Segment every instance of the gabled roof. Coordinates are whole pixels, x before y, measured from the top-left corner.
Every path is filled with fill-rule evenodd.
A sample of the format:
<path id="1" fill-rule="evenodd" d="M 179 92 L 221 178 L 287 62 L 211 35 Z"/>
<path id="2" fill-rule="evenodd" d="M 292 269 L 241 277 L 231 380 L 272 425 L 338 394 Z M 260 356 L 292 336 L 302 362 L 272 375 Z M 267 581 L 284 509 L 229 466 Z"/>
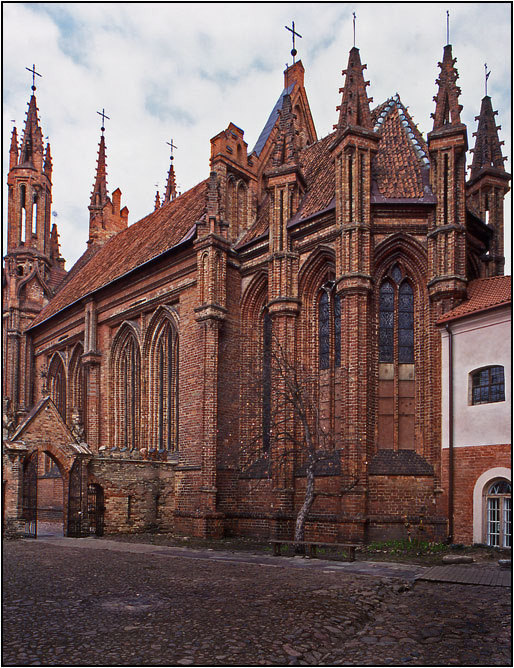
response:
<path id="1" fill-rule="evenodd" d="M 466 300 L 450 311 L 442 316 L 436 323 L 441 324 L 486 311 L 495 308 L 511 304 L 512 298 L 511 276 L 496 276 L 488 278 L 479 279 L 469 282 L 467 290 L 468 296 Z"/>
<path id="2" fill-rule="evenodd" d="M 294 90 L 295 82 L 284 89 L 278 99 L 258 139 L 254 148 L 251 153 L 259 156 L 266 143 L 269 136 L 275 125 L 279 115 L 279 111 L 282 107 L 284 96 L 290 94 Z"/>
<path id="3" fill-rule="evenodd" d="M 193 236 L 195 230 L 194 225 L 205 214 L 207 181 L 203 181 L 193 188 L 117 234 L 105 243 L 100 249 L 88 248 L 71 270 L 57 294 L 33 321 L 31 328 L 37 325 L 78 300 L 96 291 Z"/>

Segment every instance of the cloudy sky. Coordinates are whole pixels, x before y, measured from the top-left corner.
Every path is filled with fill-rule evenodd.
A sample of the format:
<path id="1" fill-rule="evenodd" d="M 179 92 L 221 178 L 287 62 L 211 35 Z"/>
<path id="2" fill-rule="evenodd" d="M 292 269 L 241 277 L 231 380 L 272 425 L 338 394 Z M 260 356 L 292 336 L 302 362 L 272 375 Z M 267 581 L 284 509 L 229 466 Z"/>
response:
<path id="1" fill-rule="evenodd" d="M 435 82 L 446 39 L 446 10 L 450 10 L 450 40 L 460 76 L 462 118 L 467 125 L 470 147 L 484 91 L 484 62 L 491 72 L 488 88 L 505 143 L 506 169 L 511 173 L 511 90 L 510 85 L 511 3 L 164 3 L 3 3 L 3 98 L 4 182 L 13 119 L 21 133 L 33 78 L 25 68 L 35 64 L 39 74 L 36 93 L 43 133 L 51 142 L 53 161 L 53 220 L 58 223 L 62 251 L 68 270 L 85 248 L 88 232 L 88 207 L 95 171 L 103 107 L 110 120 L 106 121 L 108 192 L 119 187 L 132 224 L 152 210 L 157 186 L 162 194 L 169 165 L 169 141 L 176 143 L 175 166 L 180 191 L 185 191 L 209 175 L 210 138 L 227 127 L 230 120 L 243 129 L 251 151 L 281 91 L 286 62 L 291 62 L 291 39 L 284 27 L 294 21 L 298 32 L 297 49 L 306 71 L 306 88 L 319 138 L 329 133 L 337 120 L 342 76 L 353 41 L 352 12 L 357 14 L 356 39 L 370 84 L 368 91 L 377 105 L 397 92 L 425 136 L 431 129 L 430 113 L 434 111 Z"/>

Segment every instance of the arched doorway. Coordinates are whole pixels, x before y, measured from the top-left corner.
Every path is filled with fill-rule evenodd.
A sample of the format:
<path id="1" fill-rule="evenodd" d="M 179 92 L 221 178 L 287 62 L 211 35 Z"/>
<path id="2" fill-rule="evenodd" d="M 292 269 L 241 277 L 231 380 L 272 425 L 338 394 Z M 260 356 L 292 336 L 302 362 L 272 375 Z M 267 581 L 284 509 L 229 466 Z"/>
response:
<path id="1" fill-rule="evenodd" d="M 36 450 L 27 457 L 23 465 L 23 473 L 22 516 L 25 521 L 25 536 L 35 538 L 39 535 L 63 535 L 64 483 L 61 467 L 55 458 L 49 452 Z"/>
<path id="2" fill-rule="evenodd" d="M 487 544 L 494 547 L 512 548 L 512 487 L 510 481 L 503 479 L 499 479 L 490 484 L 485 491 L 486 523 L 486 540 Z"/>

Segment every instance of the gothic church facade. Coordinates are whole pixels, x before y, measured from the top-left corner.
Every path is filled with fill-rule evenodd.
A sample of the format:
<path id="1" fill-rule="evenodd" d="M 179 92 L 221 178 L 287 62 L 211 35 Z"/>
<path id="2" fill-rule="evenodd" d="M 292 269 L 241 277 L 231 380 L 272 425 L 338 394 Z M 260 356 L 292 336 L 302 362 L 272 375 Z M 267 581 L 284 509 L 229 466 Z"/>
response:
<path id="1" fill-rule="evenodd" d="M 107 194 L 105 140 L 102 134 L 90 207 L 89 239 L 85 252 L 67 273 L 60 255 L 56 226 L 50 227 L 52 163 L 49 144 L 44 148 L 35 97 L 31 97 L 21 142 L 14 128 L 10 150 L 8 236 L 3 283 L 4 299 L 4 524 L 9 533 L 32 532 L 38 517 L 57 512 L 67 535 L 156 529 L 203 537 L 230 535 L 289 538 L 305 495 L 307 458 L 298 422 L 273 363 L 280 356 L 297 371 L 308 398 L 314 448 L 327 450 L 315 472 L 315 499 L 307 517 L 306 538 L 356 541 L 405 536 L 405 526 L 424 526 L 430 537 L 446 537 L 447 509 L 442 483 L 440 334 L 436 322 L 465 298 L 468 281 L 503 274 L 503 199 L 509 187 L 490 98 L 483 99 L 469 180 L 466 176 L 467 129 L 460 118 L 456 63 L 448 44 L 439 67 L 432 131 L 424 139 L 397 94 L 372 110 L 358 48 L 351 48 L 333 133 L 319 139 L 311 116 L 301 60 L 286 70 L 283 90 L 253 150 L 249 153 L 243 131 L 232 123 L 211 140 L 210 176 L 177 197 L 173 161 L 163 199 L 157 193 L 154 211 L 130 227 L 119 189 Z M 291 439 L 279 436 L 283 424 Z"/>

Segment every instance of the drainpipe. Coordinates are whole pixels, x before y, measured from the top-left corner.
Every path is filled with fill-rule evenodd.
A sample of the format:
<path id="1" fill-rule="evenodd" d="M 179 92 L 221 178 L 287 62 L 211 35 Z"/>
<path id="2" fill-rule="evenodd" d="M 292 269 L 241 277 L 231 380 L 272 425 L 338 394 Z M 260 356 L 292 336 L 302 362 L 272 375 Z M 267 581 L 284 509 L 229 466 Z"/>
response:
<path id="1" fill-rule="evenodd" d="M 445 328 L 448 334 L 449 339 L 448 350 L 448 444 L 449 453 L 448 470 L 448 513 L 449 517 L 448 530 L 448 543 L 453 543 L 454 525 L 454 430 L 453 405 L 453 338 L 450 326 L 447 322 Z"/>

